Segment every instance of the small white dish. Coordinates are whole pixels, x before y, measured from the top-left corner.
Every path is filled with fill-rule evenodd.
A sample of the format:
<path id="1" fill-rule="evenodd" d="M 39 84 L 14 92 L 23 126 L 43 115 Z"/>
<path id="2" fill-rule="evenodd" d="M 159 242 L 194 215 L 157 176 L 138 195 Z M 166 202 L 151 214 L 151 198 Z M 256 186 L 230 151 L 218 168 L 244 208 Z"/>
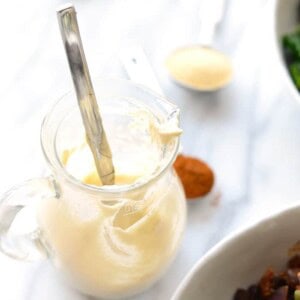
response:
<path id="1" fill-rule="evenodd" d="M 288 208 L 281 212 L 271 216 L 261 221 L 226 238 L 213 248 L 204 256 L 199 261 L 188 274 L 182 282 L 173 296 L 171 300 L 208 300 L 225 299 L 232 300 L 235 292 L 238 288 L 248 288 L 252 283 L 257 283 L 265 270 L 271 266 L 279 270 L 284 267 L 288 259 L 287 253 L 289 248 L 300 239 L 300 205 L 296 205 Z"/>
<path id="2" fill-rule="evenodd" d="M 292 31 L 298 26 L 300 25 L 300 23 L 297 19 L 299 0 L 274 0 L 272 8 L 272 27 L 273 40 L 276 52 L 276 60 L 279 62 L 281 70 L 280 70 L 283 76 L 290 93 L 295 100 L 300 103 L 300 94 L 295 85 L 289 73 L 286 63 L 284 59 L 282 45 L 282 39 L 283 35 Z"/>

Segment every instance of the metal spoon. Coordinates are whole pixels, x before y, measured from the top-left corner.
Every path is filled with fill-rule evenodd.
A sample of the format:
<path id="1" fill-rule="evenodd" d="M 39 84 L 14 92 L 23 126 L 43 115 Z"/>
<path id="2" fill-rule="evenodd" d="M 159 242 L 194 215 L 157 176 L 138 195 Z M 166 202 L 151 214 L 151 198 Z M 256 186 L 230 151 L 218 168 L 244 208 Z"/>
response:
<path id="1" fill-rule="evenodd" d="M 57 16 L 63 42 L 67 56 L 72 77 L 76 92 L 78 102 L 87 137 L 87 141 L 89 145 L 93 155 L 97 171 L 103 185 L 109 185 L 114 184 L 114 168 L 112 160 L 112 155 L 106 136 L 103 126 L 91 80 L 82 44 L 77 21 L 75 7 L 71 4 L 67 4 L 57 9 Z"/>
<path id="2" fill-rule="evenodd" d="M 211 44 L 212 44 L 214 32 L 217 25 L 222 19 L 224 3 L 225 0 L 202 0 L 199 13 L 201 22 L 199 44 L 184 47 L 177 49 L 168 56 L 166 62 L 166 66 L 170 75 L 176 82 L 185 87 L 188 88 L 201 91 L 212 91 L 220 88 L 229 83 L 232 77 L 232 67 L 230 59 L 222 53 L 212 48 Z"/>

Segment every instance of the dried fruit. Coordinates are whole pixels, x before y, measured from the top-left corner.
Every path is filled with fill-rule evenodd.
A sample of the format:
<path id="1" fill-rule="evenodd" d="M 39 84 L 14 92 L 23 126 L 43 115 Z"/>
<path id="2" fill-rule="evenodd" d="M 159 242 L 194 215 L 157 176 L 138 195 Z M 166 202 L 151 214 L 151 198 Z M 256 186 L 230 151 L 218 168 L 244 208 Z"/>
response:
<path id="1" fill-rule="evenodd" d="M 253 285 L 246 289 L 238 289 L 234 295 L 233 300 L 300 300 L 300 257 L 298 253 L 297 255 L 289 259 L 286 270 L 282 272 L 275 272 L 272 268 L 267 269 L 261 278 L 258 284 Z"/>

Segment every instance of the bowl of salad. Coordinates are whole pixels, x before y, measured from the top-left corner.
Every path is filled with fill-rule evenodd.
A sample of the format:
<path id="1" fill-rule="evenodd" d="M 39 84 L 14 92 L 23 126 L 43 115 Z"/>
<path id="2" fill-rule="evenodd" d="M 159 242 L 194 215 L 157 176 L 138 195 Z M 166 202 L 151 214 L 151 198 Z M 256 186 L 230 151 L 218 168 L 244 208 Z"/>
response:
<path id="1" fill-rule="evenodd" d="M 296 205 L 288 208 L 265 219 L 245 229 L 239 231 L 226 238 L 210 250 L 194 267 L 185 278 L 178 288 L 171 300 L 214 300 L 218 299 L 235 300 L 300 300 L 300 205 Z"/>
<path id="2" fill-rule="evenodd" d="M 280 62 L 283 69 L 284 76 L 286 79 L 288 87 L 294 98 L 296 98 L 300 103 L 300 31 L 300 0 L 275 0 L 273 4 L 274 4 L 273 22 L 276 47 Z"/>

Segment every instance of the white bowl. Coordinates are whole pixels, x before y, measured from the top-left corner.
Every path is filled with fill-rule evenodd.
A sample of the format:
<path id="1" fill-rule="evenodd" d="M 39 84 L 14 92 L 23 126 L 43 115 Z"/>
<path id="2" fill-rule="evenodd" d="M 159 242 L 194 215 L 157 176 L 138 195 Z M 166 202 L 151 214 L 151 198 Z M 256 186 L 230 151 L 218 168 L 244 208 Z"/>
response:
<path id="1" fill-rule="evenodd" d="M 280 65 L 281 71 L 287 86 L 293 98 L 295 98 L 300 104 L 300 94 L 295 85 L 290 75 L 286 64 L 284 59 L 281 42 L 283 35 L 292 31 L 298 26 L 300 25 L 300 22 L 297 21 L 297 12 L 300 1 L 298 0 L 276 0 L 272 2 L 272 12 L 273 40 L 275 45 L 276 55 L 276 60 L 278 60 Z"/>
<path id="2" fill-rule="evenodd" d="M 300 239 L 300 204 L 286 209 L 256 224 L 230 236 L 211 249 L 194 267 L 185 278 L 173 296 L 171 300 L 211 300 L 222 299 L 231 300 L 237 288 L 248 288 L 252 283 L 257 283 L 266 268 L 271 266 L 279 270 L 283 269 L 288 259 L 287 250 L 296 242 Z"/>

